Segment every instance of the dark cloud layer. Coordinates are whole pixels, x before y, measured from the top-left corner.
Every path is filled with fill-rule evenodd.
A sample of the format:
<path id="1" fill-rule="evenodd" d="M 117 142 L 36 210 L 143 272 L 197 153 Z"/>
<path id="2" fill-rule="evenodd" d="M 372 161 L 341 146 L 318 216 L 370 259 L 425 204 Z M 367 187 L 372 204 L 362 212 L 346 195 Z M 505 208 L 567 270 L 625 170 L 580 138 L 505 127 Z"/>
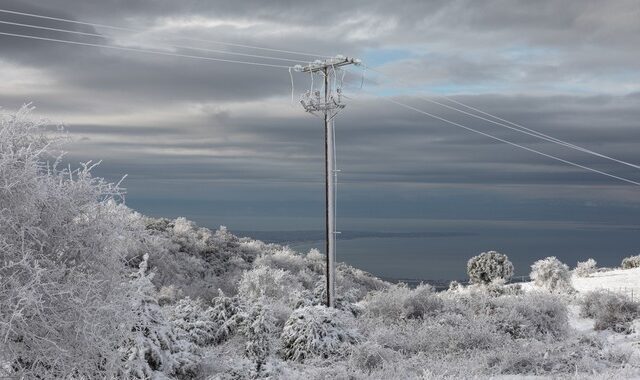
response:
<path id="1" fill-rule="evenodd" d="M 0 25 L 0 31 L 120 46 L 167 48 L 151 36 L 185 36 L 299 51 L 349 54 L 362 57 L 392 78 L 415 83 L 411 90 L 369 71 L 364 91 L 395 96 L 411 105 L 520 144 L 640 181 L 640 171 L 544 142 L 450 111 L 417 98 L 414 89 L 429 94 L 452 94 L 455 99 L 548 134 L 621 159 L 640 164 L 640 26 L 640 4 L 636 1 L 444 1 L 365 1 L 341 2 L 241 1 L 138 1 L 8 0 L 0 8 L 155 31 L 130 35 L 102 28 L 0 13 L 0 20 L 29 23 L 105 35 L 105 39 Z M 260 188 L 271 211 L 282 210 L 281 198 L 297 197 L 313 216 L 322 194 L 316 187 L 322 179 L 322 127 L 319 119 L 303 113 L 296 103 L 290 104 L 290 77 L 286 69 L 256 67 L 66 45 L 0 36 L 0 105 L 13 110 L 26 101 L 34 101 L 40 115 L 65 122 L 76 142 L 70 145 L 70 160 L 104 159 L 98 173 L 115 180 L 128 172 L 129 196 L 133 203 L 155 199 L 224 202 L 238 195 L 257 197 Z M 504 145 L 395 106 L 359 90 L 360 71 L 349 73 L 351 101 L 337 122 L 338 150 L 343 195 L 352 205 L 348 212 L 360 215 L 385 202 L 409 214 L 431 200 L 423 197 L 443 189 L 464 191 L 455 201 L 470 200 L 469 213 L 475 214 L 507 193 L 512 214 L 530 213 L 541 219 L 558 217 L 551 209 L 529 203 L 518 209 L 518 199 L 561 199 L 565 202 L 595 201 L 619 205 L 597 209 L 614 220 L 621 207 L 638 204 L 637 191 L 630 186 Z M 179 43 L 282 57 L 286 54 L 175 40 Z M 296 93 L 309 86 L 307 76 L 294 75 Z M 168 52 L 205 55 L 201 52 L 168 48 Z M 212 184 L 225 191 L 205 191 Z M 255 62 L 285 63 L 254 58 Z"/>

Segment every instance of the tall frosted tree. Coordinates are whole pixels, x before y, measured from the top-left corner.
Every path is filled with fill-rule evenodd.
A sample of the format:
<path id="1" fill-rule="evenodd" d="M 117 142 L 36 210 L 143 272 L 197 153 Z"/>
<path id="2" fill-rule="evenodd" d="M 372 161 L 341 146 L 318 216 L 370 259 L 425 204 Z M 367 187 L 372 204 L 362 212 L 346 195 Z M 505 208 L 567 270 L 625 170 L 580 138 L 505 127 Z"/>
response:
<path id="1" fill-rule="evenodd" d="M 17 376 L 27 378 L 112 378 L 120 365 L 119 354 L 112 349 L 126 339 L 129 316 L 130 285 L 127 280 L 125 258 L 129 252 L 136 250 L 144 229 L 129 209 L 114 202 L 120 195 L 119 187 L 91 175 L 92 165 L 88 163 L 75 170 L 61 165 L 59 146 L 65 139 L 64 134 L 44 130 L 44 124 L 30 116 L 31 108 L 25 107 L 16 113 L 0 115 L 0 363 L 0 376 Z"/>
<path id="2" fill-rule="evenodd" d="M 156 289 L 152 282 L 153 273 L 148 273 L 148 254 L 144 254 L 143 259 L 132 281 L 136 296 L 133 300 L 134 319 L 131 336 L 123 348 L 124 354 L 124 369 L 122 375 L 142 379 L 153 378 L 153 379 L 176 375 L 188 378 L 193 376 L 197 368 L 198 360 L 195 347 L 187 337 L 177 334 L 172 327 L 171 323 L 166 319 L 157 301 Z"/>

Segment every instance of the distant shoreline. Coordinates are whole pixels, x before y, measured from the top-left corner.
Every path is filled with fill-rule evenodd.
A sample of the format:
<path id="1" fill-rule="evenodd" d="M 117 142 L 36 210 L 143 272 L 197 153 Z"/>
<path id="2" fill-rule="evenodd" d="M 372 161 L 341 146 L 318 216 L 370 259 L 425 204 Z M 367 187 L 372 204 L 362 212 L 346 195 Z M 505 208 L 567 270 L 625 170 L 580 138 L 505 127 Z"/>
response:
<path id="1" fill-rule="evenodd" d="M 297 230 L 292 231 L 235 231 L 236 236 L 244 236 L 259 240 L 268 243 L 284 244 L 291 243 L 311 243 L 324 240 L 325 232 L 320 230 Z M 339 240 L 350 240 L 366 238 L 438 238 L 475 236 L 475 233 L 449 231 L 447 232 L 432 232 L 428 231 L 408 232 L 392 232 L 370 231 L 340 231 Z"/>

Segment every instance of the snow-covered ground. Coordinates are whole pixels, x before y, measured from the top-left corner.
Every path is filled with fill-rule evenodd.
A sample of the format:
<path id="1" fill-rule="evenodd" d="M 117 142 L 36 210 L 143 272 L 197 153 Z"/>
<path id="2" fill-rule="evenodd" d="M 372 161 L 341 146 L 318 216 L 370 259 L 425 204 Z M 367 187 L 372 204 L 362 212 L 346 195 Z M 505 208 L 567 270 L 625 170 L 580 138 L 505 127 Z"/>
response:
<path id="1" fill-rule="evenodd" d="M 573 274 L 571 278 L 572 285 L 577 292 L 578 297 L 588 292 L 598 290 L 606 290 L 614 292 L 622 293 L 632 298 L 637 302 L 640 298 L 640 268 L 635 268 L 631 269 L 615 269 L 603 271 L 591 274 L 587 277 L 580 277 Z M 633 324 L 634 330 L 631 334 L 623 334 L 615 333 L 609 330 L 599 331 L 594 331 L 594 320 L 590 318 L 585 318 L 580 315 L 580 306 L 572 302 L 568 307 L 569 325 L 578 332 L 594 334 L 602 338 L 614 347 L 622 349 L 629 348 L 638 356 L 637 349 L 640 344 L 640 320 L 636 320 Z M 522 288 L 526 291 L 532 291 L 539 288 L 532 282 L 522 283 Z"/>
<path id="2" fill-rule="evenodd" d="M 571 277 L 571 281 L 574 288 L 579 294 L 602 289 L 626 294 L 635 301 L 640 300 L 640 268 L 634 268 L 632 269 L 614 269 L 591 274 L 587 277 L 579 277 L 574 274 Z M 520 284 L 525 291 L 537 289 L 533 282 L 526 282 Z"/>
<path id="3" fill-rule="evenodd" d="M 572 276 L 572 283 L 574 287 L 578 292 L 582 293 L 599 289 L 604 289 L 624 293 L 636 300 L 640 297 L 640 268 L 634 268 L 632 269 L 618 269 L 602 272 L 594 273 L 586 277 L 582 277 Z"/>

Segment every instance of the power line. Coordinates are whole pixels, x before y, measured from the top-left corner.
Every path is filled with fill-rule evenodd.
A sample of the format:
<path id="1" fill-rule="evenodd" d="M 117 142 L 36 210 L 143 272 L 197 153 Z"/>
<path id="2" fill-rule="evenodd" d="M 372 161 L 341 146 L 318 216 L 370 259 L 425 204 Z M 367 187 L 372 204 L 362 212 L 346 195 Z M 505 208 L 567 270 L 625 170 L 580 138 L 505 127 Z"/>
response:
<path id="1" fill-rule="evenodd" d="M 276 68 L 289 69 L 289 66 L 255 62 L 235 60 L 191 55 L 176 53 L 163 52 L 154 50 L 109 45 L 89 43 L 64 40 L 26 35 L 2 32 L 0 32 L 1 35 L 30 39 L 53 42 L 63 43 L 75 45 L 95 47 L 143 53 L 177 57 L 196 59 L 202 60 L 222 62 L 242 64 Z"/>
<path id="2" fill-rule="evenodd" d="M 450 97 L 443 97 L 449 101 L 459 105 L 496 119 L 527 131 L 537 134 L 541 136 L 555 141 L 564 145 L 568 147 L 614 161 L 635 168 L 640 169 L 640 166 L 605 155 L 587 149 L 573 144 L 557 138 L 547 135 L 543 133 L 526 127 L 520 124 L 512 122 L 476 108 L 465 104 L 454 99 Z"/>
<path id="3" fill-rule="evenodd" d="M 242 56 L 256 58 L 276 60 L 300 63 L 307 63 L 307 61 L 276 57 L 266 56 L 235 52 L 213 49 L 194 47 L 192 46 L 176 45 L 171 44 L 167 46 L 174 48 L 194 50 L 208 52 Z M 0 24 L 4 24 L 50 31 L 60 32 L 92 37 L 96 37 L 106 39 L 110 38 L 101 34 L 77 31 L 35 25 L 5 21 L 0 20 Z"/>
<path id="4" fill-rule="evenodd" d="M 487 137 L 503 143 L 511 145 L 545 157 L 549 158 L 586 170 L 593 172 L 631 184 L 640 186 L 640 183 L 620 176 L 615 175 L 596 169 L 592 168 L 567 160 L 512 142 L 492 135 L 444 118 L 389 98 L 378 96 L 380 98 L 397 105 L 434 118 L 441 121 Z"/>
<path id="5" fill-rule="evenodd" d="M 177 37 L 177 39 L 184 40 L 217 44 L 221 45 L 237 47 L 290 54 L 319 58 L 330 58 L 330 56 L 317 54 L 306 52 L 295 51 L 262 47 L 242 44 L 232 43 L 222 41 L 203 39 L 188 37 Z M 95 23 L 85 22 L 68 19 L 41 15 L 30 13 L 14 11 L 4 9 L 0 9 L 0 12 L 43 19 L 72 23 L 102 28 L 106 28 L 115 30 L 119 30 L 138 33 L 142 33 L 146 32 L 145 30 L 133 28 L 107 25 Z"/>
<path id="6" fill-rule="evenodd" d="M 486 112 L 462 103 L 450 97 L 443 96 L 443 98 L 452 102 L 481 113 L 487 116 L 492 117 L 500 121 L 492 120 L 437 101 L 433 99 L 416 94 L 415 96 L 422 100 L 456 111 L 481 120 L 534 137 L 585 153 L 610 160 L 640 170 L 640 166 L 635 164 L 602 154 L 573 144 L 568 142 L 545 134 L 498 117 Z M 367 69 L 375 72 L 387 78 L 392 81 L 388 76 L 375 68 L 367 67 Z M 408 82 L 396 79 L 397 81 L 410 86 Z"/>

